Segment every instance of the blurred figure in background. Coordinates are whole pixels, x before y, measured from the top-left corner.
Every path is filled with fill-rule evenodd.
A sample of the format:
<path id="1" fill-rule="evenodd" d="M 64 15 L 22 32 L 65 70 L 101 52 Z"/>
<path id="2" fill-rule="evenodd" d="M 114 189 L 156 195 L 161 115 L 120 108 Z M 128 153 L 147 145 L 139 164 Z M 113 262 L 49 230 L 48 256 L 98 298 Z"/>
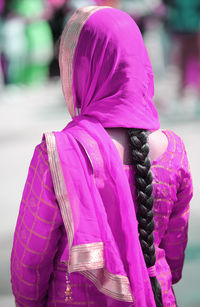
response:
<path id="1" fill-rule="evenodd" d="M 137 23 L 142 33 L 143 34 L 147 28 L 148 28 L 150 23 L 154 23 L 158 16 L 162 18 L 163 12 L 163 6 L 161 0 L 134 0 L 130 2 L 128 1 L 121 1 L 121 5 L 124 10 L 128 11 Z"/>
<path id="2" fill-rule="evenodd" d="M 95 0 L 93 1 L 97 4 L 95 5 L 104 6 L 109 6 L 113 7 L 118 8 L 120 7 L 120 3 L 123 1 L 119 0 Z"/>
<path id="3" fill-rule="evenodd" d="M 5 2 L 4 9 L 2 13 L 1 41 L 2 64 L 4 75 L 4 80 L 5 84 L 12 83 L 21 83 L 24 79 L 23 74 L 24 76 L 27 48 L 27 43 L 25 35 L 25 23 L 23 19 L 18 15 L 12 11 L 12 2 L 9 0 Z"/>
<path id="4" fill-rule="evenodd" d="M 1 33 L 2 25 L 2 21 L 3 23 L 2 17 L 4 10 L 5 5 L 4 0 L 0 0 L 0 90 L 4 83 L 4 78 L 3 65 L 2 48 L 2 31 Z"/>
<path id="5" fill-rule="evenodd" d="M 53 44 L 51 31 L 47 22 L 42 18 L 45 11 L 45 3 L 41 0 L 11 0 L 6 2 L 6 8 L 4 18 L 2 33 L 3 52 L 6 64 L 6 83 L 17 84 L 21 83 L 26 84 L 42 83 L 47 79 L 48 75 L 49 64 L 51 60 L 53 52 Z"/>
<path id="6" fill-rule="evenodd" d="M 53 38 L 54 50 L 52 61 L 51 60 L 49 71 L 50 69 L 50 77 L 59 76 L 58 54 L 59 44 L 58 45 L 59 39 L 67 19 L 67 17 L 70 11 L 68 3 L 68 0 L 47 0 L 47 4 L 51 15 L 49 19 L 49 24 L 51 28 Z"/>
<path id="7" fill-rule="evenodd" d="M 166 35 L 164 25 L 164 21 L 166 13 L 166 8 L 161 0 L 134 0 L 132 1 L 121 1 L 122 9 L 129 12 L 129 13 L 137 23 L 142 33 L 148 52 L 153 68 L 155 76 L 155 86 L 156 88 L 154 101 L 158 110 L 160 114 L 168 114 L 171 110 L 171 106 L 174 100 L 172 96 L 174 95 L 174 87 L 176 87 L 176 82 L 174 82 L 172 87 L 171 81 L 174 76 L 170 76 L 168 79 L 168 68 L 166 59 L 168 54 L 168 51 L 166 47 L 168 38 Z M 169 86 L 171 89 L 170 94 L 166 97 L 165 93 L 168 92 Z M 170 79 L 170 84 L 166 81 Z"/>
<path id="8" fill-rule="evenodd" d="M 200 0 L 162 0 L 166 4 L 167 10 L 167 29 L 171 35 L 171 39 L 172 59 L 173 63 L 178 66 L 180 73 L 181 80 L 180 81 L 180 87 L 179 92 L 182 99 L 182 107 L 184 107 L 189 111 L 194 111 L 194 107 L 197 102 L 199 98 L 200 82 L 200 45 L 199 41 L 200 21 Z"/>
<path id="9" fill-rule="evenodd" d="M 4 9 L 5 4 L 4 1 L 4 0 L 0 0 L 0 17 L 2 13 Z"/>

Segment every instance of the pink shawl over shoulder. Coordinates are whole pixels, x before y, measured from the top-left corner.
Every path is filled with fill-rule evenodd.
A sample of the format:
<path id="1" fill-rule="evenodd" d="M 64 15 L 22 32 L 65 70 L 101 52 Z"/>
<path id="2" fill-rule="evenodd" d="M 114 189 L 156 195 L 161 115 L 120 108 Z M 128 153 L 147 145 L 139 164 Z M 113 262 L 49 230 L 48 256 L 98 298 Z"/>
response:
<path id="1" fill-rule="evenodd" d="M 63 131 L 46 134 L 49 159 L 55 190 L 60 207 L 68 238 L 69 245 L 63 255 L 62 259 L 68 266 L 69 272 L 78 271 L 94 282 L 100 291 L 118 300 L 134 302 L 134 306 L 149 307 L 155 306 L 152 290 L 138 237 L 137 222 L 131 190 L 118 153 L 111 139 L 104 128 L 109 127 L 119 127 L 153 129 L 159 129 L 158 115 L 152 101 L 154 89 L 152 69 L 140 31 L 132 18 L 122 11 L 106 7 L 86 7 L 78 10 L 71 18 L 64 30 L 61 41 L 60 54 L 61 81 L 66 102 L 73 119 Z"/>

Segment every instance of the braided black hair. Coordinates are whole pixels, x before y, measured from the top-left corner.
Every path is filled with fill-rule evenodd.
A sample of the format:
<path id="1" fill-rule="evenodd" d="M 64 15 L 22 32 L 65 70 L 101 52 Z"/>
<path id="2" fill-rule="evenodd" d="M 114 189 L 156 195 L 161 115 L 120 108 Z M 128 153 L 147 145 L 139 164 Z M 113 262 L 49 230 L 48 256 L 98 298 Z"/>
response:
<path id="1" fill-rule="evenodd" d="M 153 176 L 151 170 L 151 163 L 149 157 L 149 148 L 147 132 L 146 130 L 138 129 L 128 129 L 128 133 L 129 137 L 131 150 L 132 160 L 135 170 L 135 179 L 137 199 L 138 211 L 137 215 L 138 225 L 139 238 L 147 268 L 155 265 L 156 259 L 154 241 L 154 237 L 153 233 L 154 227 L 153 208 L 154 200 L 152 192 L 153 192 Z M 161 288 L 159 283 L 156 277 L 150 277 L 151 284 L 156 304 L 156 307 L 163 307 Z"/>

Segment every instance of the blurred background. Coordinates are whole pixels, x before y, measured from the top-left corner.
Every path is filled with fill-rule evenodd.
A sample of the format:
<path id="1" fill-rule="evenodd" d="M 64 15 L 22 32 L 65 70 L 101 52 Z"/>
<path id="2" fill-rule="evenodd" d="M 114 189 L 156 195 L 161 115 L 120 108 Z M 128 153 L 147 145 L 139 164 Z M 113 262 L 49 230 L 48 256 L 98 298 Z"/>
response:
<path id="1" fill-rule="evenodd" d="M 58 54 L 60 35 L 65 24 L 76 8 L 86 5 L 109 5 L 126 11 L 134 18 L 141 30 L 147 47 L 154 71 L 155 85 L 155 103 L 160 116 L 162 128 L 172 129 L 183 138 L 188 152 L 194 184 L 194 197 L 191 203 L 191 214 L 189 230 L 189 238 L 182 280 L 174 287 L 179 307 L 200 307 L 200 241 L 199 237 L 200 229 L 200 199 L 199 195 L 200 179 L 199 155 L 200 149 L 200 6 L 200 0 L 71 0 L 0 0 L 0 180 L 1 202 L 0 225 L 0 306 L 7 307 L 14 306 L 14 301 L 11 294 L 9 262 L 14 230 L 18 213 L 20 201 L 30 161 L 35 147 L 41 140 L 43 132 L 62 129 L 70 119 L 62 94 L 61 86 L 59 77 Z"/>

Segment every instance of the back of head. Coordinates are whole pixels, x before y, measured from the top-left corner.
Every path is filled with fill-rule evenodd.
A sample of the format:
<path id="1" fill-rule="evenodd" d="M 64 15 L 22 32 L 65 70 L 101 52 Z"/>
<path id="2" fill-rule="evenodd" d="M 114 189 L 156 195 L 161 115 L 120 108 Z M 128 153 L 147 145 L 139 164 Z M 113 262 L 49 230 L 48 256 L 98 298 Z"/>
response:
<path id="1" fill-rule="evenodd" d="M 92 116 L 99 120 L 104 127 L 131 127 L 149 129 L 158 129 L 159 125 L 158 116 L 153 102 L 154 86 L 152 69 L 146 49 L 140 32 L 136 24 L 129 15 L 119 10 L 107 7 L 86 7 L 78 10 L 72 17 L 65 29 L 61 38 L 60 57 L 61 80 L 64 94 L 67 105 L 72 116 L 79 114 Z"/>

